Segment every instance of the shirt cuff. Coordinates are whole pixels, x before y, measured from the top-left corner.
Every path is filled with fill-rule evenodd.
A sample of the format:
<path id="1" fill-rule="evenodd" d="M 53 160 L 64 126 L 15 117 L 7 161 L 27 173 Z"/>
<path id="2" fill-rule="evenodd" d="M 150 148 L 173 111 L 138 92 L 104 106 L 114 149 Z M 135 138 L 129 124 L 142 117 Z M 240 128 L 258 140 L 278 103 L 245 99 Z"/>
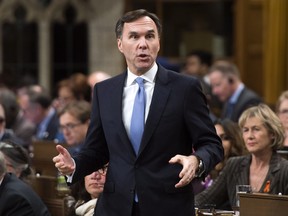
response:
<path id="1" fill-rule="evenodd" d="M 74 159 L 72 158 L 74 165 L 75 168 L 72 174 L 68 175 L 66 175 L 66 176 L 67 180 L 66 178 L 67 183 L 72 183 L 74 174 L 76 170 L 76 164 Z"/>

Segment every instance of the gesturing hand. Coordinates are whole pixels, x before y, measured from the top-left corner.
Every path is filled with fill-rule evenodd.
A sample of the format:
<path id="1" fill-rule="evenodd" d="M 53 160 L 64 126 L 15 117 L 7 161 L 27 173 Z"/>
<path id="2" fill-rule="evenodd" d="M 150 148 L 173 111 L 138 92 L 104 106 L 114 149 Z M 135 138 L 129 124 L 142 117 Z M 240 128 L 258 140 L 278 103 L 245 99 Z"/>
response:
<path id="1" fill-rule="evenodd" d="M 174 186 L 177 188 L 179 188 L 187 185 L 192 181 L 195 176 L 195 174 L 199 164 L 198 165 L 198 160 L 194 155 L 188 156 L 180 155 L 176 155 L 169 160 L 169 163 L 178 163 L 182 165 L 183 167 L 180 173 L 179 174 L 180 181 Z"/>
<path id="2" fill-rule="evenodd" d="M 55 167 L 64 175 L 70 175 L 74 172 L 75 168 L 74 162 L 69 152 L 65 148 L 60 145 L 58 145 L 57 144 L 56 149 L 59 153 L 58 155 L 53 158 L 53 162 L 55 163 Z"/>

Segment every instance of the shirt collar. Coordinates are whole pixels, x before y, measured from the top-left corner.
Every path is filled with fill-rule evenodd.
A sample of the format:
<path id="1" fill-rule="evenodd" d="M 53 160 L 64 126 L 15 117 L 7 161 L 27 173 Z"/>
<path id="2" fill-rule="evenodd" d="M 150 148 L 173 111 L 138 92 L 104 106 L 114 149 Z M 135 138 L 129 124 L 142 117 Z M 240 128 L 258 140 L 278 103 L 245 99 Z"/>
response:
<path id="1" fill-rule="evenodd" d="M 0 176 L 0 185 L 1 185 L 4 179 L 5 175 L 5 173 L 2 177 L 2 179 Z"/>
<path id="2" fill-rule="evenodd" d="M 147 82 L 154 83 L 155 81 L 156 74 L 158 69 L 158 66 L 155 62 L 154 64 L 151 68 L 150 70 L 149 70 L 145 73 L 140 76 L 142 78 Z M 127 75 L 126 86 L 128 86 L 132 85 L 132 84 L 138 76 L 132 73 L 129 69 L 128 67 L 127 71 Z"/>
<path id="3" fill-rule="evenodd" d="M 237 101 L 240 95 L 244 88 L 245 87 L 243 83 L 240 83 L 240 84 L 234 93 L 229 100 L 229 102 L 235 104 Z"/>

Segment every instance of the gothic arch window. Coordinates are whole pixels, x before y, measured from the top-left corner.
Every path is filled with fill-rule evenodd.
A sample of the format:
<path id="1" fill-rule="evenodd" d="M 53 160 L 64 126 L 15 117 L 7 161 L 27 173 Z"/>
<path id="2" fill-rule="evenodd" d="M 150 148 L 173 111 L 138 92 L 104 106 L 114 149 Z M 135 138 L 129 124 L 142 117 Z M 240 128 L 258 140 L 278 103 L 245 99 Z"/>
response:
<path id="1" fill-rule="evenodd" d="M 2 33 L 3 61 L 2 59 L 3 65 L 2 78 L 4 83 L 10 87 L 17 87 L 23 79 L 23 77 L 28 77 L 28 76 L 33 78 L 33 82 L 37 82 L 38 68 L 38 56 L 37 23 L 33 22 L 27 22 L 27 9 L 20 4 L 13 8 L 13 21 L 3 21 L 2 26 Z"/>
<path id="2" fill-rule="evenodd" d="M 72 4 L 67 4 L 63 11 L 64 21 L 62 22 L 58 21 L 54 21 L 52 25 L 52 45 L 53 49 L 52 54 L 53 68 L 54 78 L 54 83 L 66 78 L 72 74 L 76 72 L 80 72 L 86 74 L 88 70 L 88 54 L 87 31 L 87 24 L 84 22 L 77 22 L 77 12 Z"/>

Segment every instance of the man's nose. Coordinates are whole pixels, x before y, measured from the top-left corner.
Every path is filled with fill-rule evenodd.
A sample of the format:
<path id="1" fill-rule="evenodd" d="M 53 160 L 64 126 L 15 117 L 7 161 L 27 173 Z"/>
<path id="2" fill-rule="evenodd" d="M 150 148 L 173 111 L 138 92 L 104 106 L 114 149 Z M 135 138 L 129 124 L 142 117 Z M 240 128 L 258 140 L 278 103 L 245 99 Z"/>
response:
<path id="1" fill-rule="evenodd" d="M 142 48 L 147 48 L 147 42 L 145 37 L 141 37 L 139 40 L 139 48 L 144 49 Z"/>

